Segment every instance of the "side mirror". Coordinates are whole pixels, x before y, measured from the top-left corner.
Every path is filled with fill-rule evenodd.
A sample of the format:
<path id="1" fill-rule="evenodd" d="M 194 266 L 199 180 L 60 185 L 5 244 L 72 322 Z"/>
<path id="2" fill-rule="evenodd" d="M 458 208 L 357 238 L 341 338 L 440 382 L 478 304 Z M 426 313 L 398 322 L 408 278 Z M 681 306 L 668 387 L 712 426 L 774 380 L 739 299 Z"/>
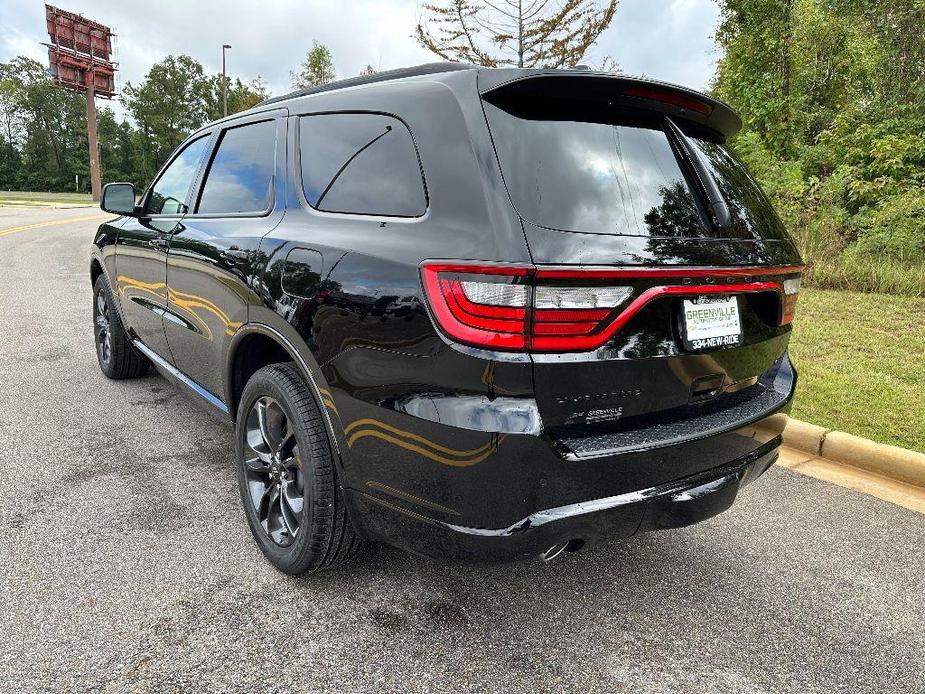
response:
<path id="1" fill-rule="evenodd" d="M 111 183 L 107 184 L 103 187 L 100 206 L 103 210 L 110 213 L 119 215 L 132 216 L 136 216 L 135 197 L 135 190 L 133 184 L 121 182 L 122 183 Z"/>

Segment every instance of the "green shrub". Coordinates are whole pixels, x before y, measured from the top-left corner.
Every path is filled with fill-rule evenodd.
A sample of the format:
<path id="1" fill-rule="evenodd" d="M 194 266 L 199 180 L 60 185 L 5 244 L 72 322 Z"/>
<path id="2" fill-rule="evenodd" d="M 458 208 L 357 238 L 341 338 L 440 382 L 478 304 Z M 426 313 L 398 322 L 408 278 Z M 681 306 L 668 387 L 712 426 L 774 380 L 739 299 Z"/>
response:
<path id="1" fill-rule="evenodd" d="M 919 188 L 886 197 L 874 205 L 864 208 L 857 216 L 854 222 L 858 231 L 857 251 L 875 257 L 887 256 L 900 261 L 914 262 L 925 260 L 925 190 Z"/>

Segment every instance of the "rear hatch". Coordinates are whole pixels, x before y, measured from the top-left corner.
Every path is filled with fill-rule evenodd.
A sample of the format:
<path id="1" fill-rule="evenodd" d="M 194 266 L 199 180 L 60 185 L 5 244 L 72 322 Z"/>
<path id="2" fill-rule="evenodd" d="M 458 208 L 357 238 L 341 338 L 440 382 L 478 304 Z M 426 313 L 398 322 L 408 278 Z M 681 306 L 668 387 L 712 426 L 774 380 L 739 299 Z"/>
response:
<path id="1" fill-rule="evenodd" d="M 586 457 L 664 445 L 734 427 L 782 405 L 790 395 L 794 378 L 785 354 L 799 284 L 800 260 L 781 222 L 747 170 L 727 148 L 724 141 L 740 127 L 739 119 L 726 105 L 694 92 L 652 82 L 584 73 L 537 73 L 505 80 L 499 74 L 480 82 L 484 109 L 507 189 L 520 218 L 535 267 L 531 343 L 537 396 L 543 420 L 558 444 L 571 456 Z"/>

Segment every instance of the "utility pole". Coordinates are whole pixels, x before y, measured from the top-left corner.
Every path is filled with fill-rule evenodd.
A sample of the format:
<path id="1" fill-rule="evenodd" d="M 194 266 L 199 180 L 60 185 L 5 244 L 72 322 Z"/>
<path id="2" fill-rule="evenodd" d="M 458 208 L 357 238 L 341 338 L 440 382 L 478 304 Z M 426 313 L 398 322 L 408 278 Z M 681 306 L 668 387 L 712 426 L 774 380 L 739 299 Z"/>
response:
<path id="1" fill-rule="evenodd" d="M 226 65 L 226 50 L 232 47 L 228 44 L 223 44 L 222 49 L 222 78 L 223 100 L 223 115 L 225 118 L 228 114 L 227 107 L 227 88 Z"/>
<path id="2" fill-rule="evenodd" d="M 102 184 L 99 157 L 99 150 L 97 128 L 97 116 L 95 104 L 95 91 L 93 75 L 91 71 L 86 91 L 89 156 L 92 200 L 96 202 L 100 201 Z"/>

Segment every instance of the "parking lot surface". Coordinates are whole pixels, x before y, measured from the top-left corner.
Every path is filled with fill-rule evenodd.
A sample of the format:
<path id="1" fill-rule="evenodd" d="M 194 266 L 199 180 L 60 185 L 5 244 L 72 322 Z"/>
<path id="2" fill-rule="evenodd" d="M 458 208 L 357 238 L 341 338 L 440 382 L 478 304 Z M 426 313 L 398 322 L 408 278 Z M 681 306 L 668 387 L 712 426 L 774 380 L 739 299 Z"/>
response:
<path id="1" fill-rule="evenodd" d="M 249 535 L 236 488 L 230 431 L 157 376 L 122 382 L 107 381 L 97 367 L 92 337 L 88 252 L 99 210 L 0 210 L 0 522 L 0 687 L 9 691 L 128 690 L 503 692 L 925 692 L 925 515 L 776 467 L 747 489 L 729 512 L 700 525 L 615 542 L 547 564 L 478 566 L 429 562 L 386 547 L 371 547 L 354 563 L 336 571 L 297 579 L 279 574 L 264 560 Z"/>

